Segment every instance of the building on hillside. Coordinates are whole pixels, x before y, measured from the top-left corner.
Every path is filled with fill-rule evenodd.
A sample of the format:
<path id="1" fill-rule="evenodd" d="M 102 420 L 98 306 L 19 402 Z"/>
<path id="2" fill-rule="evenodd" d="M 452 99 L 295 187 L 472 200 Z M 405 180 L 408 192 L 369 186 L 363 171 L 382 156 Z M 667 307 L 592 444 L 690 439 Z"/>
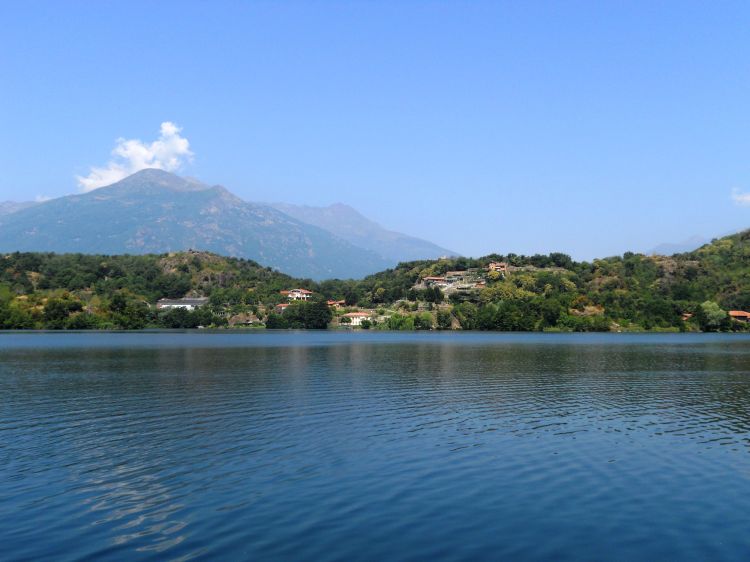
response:
<path id="1" fill-rule="evenodd" d="M 282 304 L 277 304 L 274 308 L 274 312 L 278 314 L 283 314 L 283 313 L 287 307 L 291 306 L 287 303 L 280 303 Z"/>
<path id="2" fill-rule="evenodd" d="M 307 301 L 312 297 L 313 292 L 302 288 L 298 288 L 285 291 L 280 291 L 280 294 L 284 295 L 291 301 L 298 300 Z"/>
<path id="3" fill-rule="evenodd" d="M 496 272 L 500 273 L 504 275 L 508 273 L 508 264 L 505 262 L 492 262 L 488 264 L 488 270 L 491 272 Z"/>
<path id="4" fill-rule="evenodd" d="M 157 310 L 172 309 L 186 309 L 191 311 L 201 307 L 208 303 L 209 299 L 204 297 L 198 298 L 165 299 L 160 299 L 156 304 Z"/>
<path id="5" fill-rule="evenodd" d="M 362 322 L 366 320 L 368 321 L 372 321 L 372 314 L 367 312 L 353 312 L 342 315 L 342 318 L 346 318 L 350 319 L 350 326 L 361 326 Z"/>
<path id="6" fill-rule="evenodd" d="M 743 322 L 750 322 L 750 312 L 736 310 L 732 310 L 728 312 L 728 313 L 731 318 L 738 321 Z"/>
<path id="7" fill-rule="evenodd" d="M 444 287 L 448 285 L 445 277 L 437 276 L 428 276 L 423 278 L 422 282 L 427 286 L 433 286 Z"/>
<path id="8" fill-rule="evenodd" d="M 448 271 L 445 275 L 446 282 L 451 283 L 464 282 L 467 278 L 467 271 Z"/>
<path id="9" fill-rule="evenodd" d="M 345 300 L 327 300 L 327 305 L 336 309 L 340 308 L 344 306 L 345 306 L 346 302 Z"/>

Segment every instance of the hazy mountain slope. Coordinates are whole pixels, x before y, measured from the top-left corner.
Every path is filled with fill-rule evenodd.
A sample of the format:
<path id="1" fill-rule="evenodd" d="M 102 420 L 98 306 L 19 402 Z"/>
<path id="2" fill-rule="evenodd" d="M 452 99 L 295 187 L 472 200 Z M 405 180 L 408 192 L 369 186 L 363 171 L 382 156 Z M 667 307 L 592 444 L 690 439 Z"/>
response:
<path id="1" fill-rule="evenodd" d="M 709 242 L 709 240 L 702 236 L 696 235 L 681 242 L 673 243 L 663 243 L 656 246 L 649 252 L 649 254 L 665 255 L 671 255 L 679 253 L 689 252 L 694 250 Z"/>
<path id="2" fill-rule="evenodd" d="M 358 248 L 324 230 L 297 220 L 273 208 L 244 202 L 220 186 L 212 187 L 159 170 L 143 170 L 113 185 L 84 194 L 58 198 L 0 218 L 0 251 L 45 251 L 113 254 L 120 253 L 144 254 L 197 249 L 250 259 L 293 275 L 318 279 L 334 277 L 357 278 L 389 266 L 388 262 L 373 252 Z"/>
<path id="3" fill-rule="evenodd" d="M 16 212 L 33 206 L 38 203 L 32 202 L 21 202 L 7 201 L 5 202 L 0 202 L 0 216 L 11 214 Z"/>
<path id="4" fill-rule="evenodd" d="M 456 255 L 456 252 L 443 248 L 425 240 L 388 230 L 368 219 L 351 207 L 340 203 L 325 207 L 302 206 L 283 203 L 273 203 L 274 208 L 305 223 L 319 227 L 338 236 L 359 247 L 368 249 L 393 262 L 411 261 L 421 259 L 433 259 L 441 256 Z"/>

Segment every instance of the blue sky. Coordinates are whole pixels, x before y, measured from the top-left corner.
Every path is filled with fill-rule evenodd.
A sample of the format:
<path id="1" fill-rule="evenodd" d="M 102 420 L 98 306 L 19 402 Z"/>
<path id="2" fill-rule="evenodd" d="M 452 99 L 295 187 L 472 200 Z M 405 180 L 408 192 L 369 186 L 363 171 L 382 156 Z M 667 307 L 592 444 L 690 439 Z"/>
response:
<path id="1" fill-rule="evenodd" d="M 386 226 L 426 238 L 468 255 L 563 251 L 581 259 L 649 249 L 661 242 L 680 241 L 696 234 L 710 237 L 750 226 L 750 205 L 741 204 L 750 187 L 750 3 L 746 2 L 218 2 L 29 2 L 4 3 L 0 32 L 0 199 L 22 200 L 80 192 L 77 176 L 88 176 L 91 166 L 106 167 L 118 138 L 155 142 L 163 121 L 180 125 L 179 139 L 188 139 L 192 159 L 185 158 L 179 173 L 223 185 L 246 199 L 316 205 L 345 202 Z"/>

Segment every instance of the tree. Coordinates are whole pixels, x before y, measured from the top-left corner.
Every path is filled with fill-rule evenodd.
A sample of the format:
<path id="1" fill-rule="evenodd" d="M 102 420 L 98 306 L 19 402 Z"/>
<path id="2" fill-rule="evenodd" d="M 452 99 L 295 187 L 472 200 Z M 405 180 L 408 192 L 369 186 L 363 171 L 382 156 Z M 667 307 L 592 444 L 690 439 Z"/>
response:
<path id="1" fill-rule="evenodd" d="M 414 329 L 419 330 L 428 330 L 432 329 L 433 325 L 433 319 L 431 314 L 424 312 L 425 313 L 418 314 L 413 317 Z"/>
<path id="2" fill-rule="evenodd" d="M 289 326 L 285 319 L 280 315 L 274 313 L 270 313 L 267 318 L 265 324 L 267 329 L 287 329 Z"/>
<path id="3" fill-rule="evenodd" d="M 727 313 L 714 301 L 705 301 L 699 307 L 696 316 L 701 330 L 706 331 L 716 331 L 727 327 L 729 318 Z"/>
<path id="4" fill-rule="evenodd" d="M 452 321 L 452 317 L 451 313 L 447 310 L 438 310 L 437 315 L 437 325 L 438 329 L 442 330 L 446 330 L 451 329 Z"/>
<path id="5" fill-rule="evenodd" d="M 333 316 L 329 306 L 323 301 L 315 301 L 313 302 L 295 302 L 285 309 L 282 317 L 271 321 L 271 326 L 267 323 L 267 327 L 280 328 L 303 329 L 326 329 L 331 321 Z"/>
<path id="6" fill-rule="evenodd" d="M 83 312 L 70 316 L 65 327 L 71 330 L 89 330 L 98 328 L 100 325 L 100 319 L 93 314 L 86 312 Z"/>
<path id="7" fill-rule="evenodd" d="M 45 305 L 43 317 L 46 329 L 53 329 L 57 330 L 65 328 L 68 317 L 71 312 L 76 312 L 82 309 L 81 303 L 77 301 L 72 301 L 65 299 L 50 298 Z"/>

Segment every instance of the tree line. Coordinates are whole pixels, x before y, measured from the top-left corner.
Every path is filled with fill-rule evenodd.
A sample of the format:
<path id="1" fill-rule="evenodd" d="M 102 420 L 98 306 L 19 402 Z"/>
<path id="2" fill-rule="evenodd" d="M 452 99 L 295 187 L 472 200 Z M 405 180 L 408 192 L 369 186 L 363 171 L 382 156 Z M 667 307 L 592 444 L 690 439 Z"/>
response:
<path id="1" fill-rule="evenodd" d="M 563 254 L 524 256 L 514 254 L 408 262 L 359 280 L 329 280 L 321 282 L 290 277 L 249 260 L 223 257 L 203 252 L 185 252 L 166 255 L 120 256 L 38 253 L 16 253 L 0 256 L 0 329 L 116 329 L 222 327 L 236 314 L 252 314 L 270 328 L 324 328 L 338 319 L 325 300 L 343 301 L 347 307 L 378 310 L 376 329 L 454 329 L 520 331 L 545 330 L 584 331 L 627 330 L 745 330 L 749 325 L 730 319 L 727 310 L 750 310 L 750 230 L 712 242 L 694 252 L 665 257 L 632 253 L 580 263 Z M 485 283 L 469 290 L 444 291 L 437 287 L 419 287 L 421 278 L 443 275 L 449 271 L 472 272 Z M 160 311 L 153 305 L 160 299 L 187 296 L 208 296 L 210 304 L 195 311 L 180 309 Z M 273 308 L 287 299 L 280 291 L 300 287 L 314 291 L 313 302 L 292 304 L 281 315 Z M 486 272 L 488 262 L 505 261 L 511 270 L 507 275 Z"/>

